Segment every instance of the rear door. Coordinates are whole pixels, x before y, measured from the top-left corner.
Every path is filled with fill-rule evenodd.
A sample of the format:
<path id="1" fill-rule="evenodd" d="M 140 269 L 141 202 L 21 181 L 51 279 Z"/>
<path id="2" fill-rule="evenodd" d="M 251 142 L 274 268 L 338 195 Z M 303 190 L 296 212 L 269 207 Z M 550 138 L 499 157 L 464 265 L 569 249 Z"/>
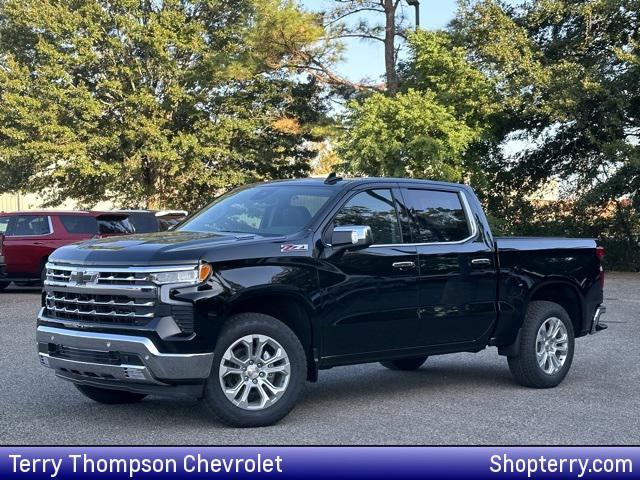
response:
<path id="1" fill-rule="evenodd" d="M 331 220 L 325 240 L 329 239 L 333 227 L 351 225 L 372 227 L 374 245 L 362 250 L 341 252 L 327 258 L 324 267 L 320 269 L 320 283 L 326 285 L 326 309 L 323 340 L 323 357 L 352 356 L 355 360 L 378 355 L 384 351 L 391 351 L 416 346 L 415 332 L 418 327 L 417 306 L 417 254 L 415 246 L 403 245 L 401 224 L 394 202 L 393 188 L 375 187 L 353 192 L 342 204 Z"/>
<path id="2" fill-rule="evenodd" d="M 419 297 L 420 336 L 425 345 L 439 345 L 475 341 L 487 333 L 496 320 L 496 302 L 497 272 L 493 250 L 481 237 L 464 191 L 442 188 L 426 188 L 418 186 L 402 188 L 402 195 L 412 229 L 413 241 L 417 248 L 419 263 L 418 293 Z"/>
<path id="3" fill-rule="evenodd" d="M 11 275 L 18 276 L 39 277 L 42 266 L 42 262 L 55 247 L 53 237 L 53 228 L 49 215 L 27 214 L 12 216 L 9 222 L 4 242 L 4 253 L 7 272 Z"/>

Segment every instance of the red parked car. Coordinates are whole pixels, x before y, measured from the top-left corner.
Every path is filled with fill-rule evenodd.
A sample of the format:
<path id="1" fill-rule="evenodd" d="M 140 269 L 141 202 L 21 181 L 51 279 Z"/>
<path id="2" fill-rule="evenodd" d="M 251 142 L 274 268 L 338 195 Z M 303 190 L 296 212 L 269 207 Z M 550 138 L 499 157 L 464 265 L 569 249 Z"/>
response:
<path id="1" fill-rule="evenodd" d="M 31 285 L 42 281 L 45 265 L 49 256 L 55 249 L 68 244 L 96 237 L 129 234 L 134 233 L 134 229 L 128 220 L 127 213 L 81 211 L 24 211 L 22 212 L 0 213 L 0 290 L 6 288 L 12 281 L 19 285 Z"/>

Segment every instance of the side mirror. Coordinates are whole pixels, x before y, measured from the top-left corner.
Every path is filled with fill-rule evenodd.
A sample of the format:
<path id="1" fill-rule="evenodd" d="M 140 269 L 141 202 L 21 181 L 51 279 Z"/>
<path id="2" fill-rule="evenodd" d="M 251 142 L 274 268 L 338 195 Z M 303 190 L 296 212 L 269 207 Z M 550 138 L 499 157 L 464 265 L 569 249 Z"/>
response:
<path id="1" fill-rule="evenodd" d="M 331 247 L 338 248 L 342 247 L 349 249 L 356 249 L 365 248 L 373 244 L 373 236 L 371 228 L 368 226 L 338 226 L 333 229 Z"/>

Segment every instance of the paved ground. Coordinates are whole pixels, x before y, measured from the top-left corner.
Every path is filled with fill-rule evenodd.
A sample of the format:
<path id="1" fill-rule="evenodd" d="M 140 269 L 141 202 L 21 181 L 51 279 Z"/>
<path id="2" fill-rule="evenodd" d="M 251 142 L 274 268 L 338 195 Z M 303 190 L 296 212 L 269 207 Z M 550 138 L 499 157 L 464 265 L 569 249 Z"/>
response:
<path id="1" fill-rule="evenodd" d="M 278 426 L 259 429 L 229 429 L 209 419 L 199 403 L 151 397 L 139 404 L 126 406 L 98 405 L 80 395 L 70 384 L 55 378 L 52 371 L 39 366 L 34 345 L 35 319 L 39 298 L 36 290 L 10 289 L 0 295 L 0 443 L 9 444 L 423 444 L 640 444 L 640 274 L 609 274 L 606 291 L 609 330 L 595 336 L 579 339 L 572 369 L 562 385 L 554 390 L 533 390 L 518 386 L 511 379 L 505 359 L 492 348 L 477 354 L 460 354 L 430 358 L 421 371 L 405 373 L 391 372 L 377 365 L 345 367 L 322 372 L 319 383 L 308 385 L 300 405 Z"/>

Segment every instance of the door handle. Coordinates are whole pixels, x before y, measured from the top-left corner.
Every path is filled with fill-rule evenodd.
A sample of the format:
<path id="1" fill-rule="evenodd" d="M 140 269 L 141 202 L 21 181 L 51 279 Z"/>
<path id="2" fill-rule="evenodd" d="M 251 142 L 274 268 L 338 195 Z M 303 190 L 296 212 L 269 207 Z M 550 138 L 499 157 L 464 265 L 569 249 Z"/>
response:
<path id="1" fill-rule="evenodd" d="M 392 265 L 393 268 L 401 269 L 405 269 L 414 268 L 415 266 L 415 262 L 411 261 L 404 261 L 400 262 L 394 262 Z"/>
<path id="2" fill-rule="evenodd" d="M 472 259 L 471 262 L 472 265 L 489 265 L 491 264 L 491 260 L 487 258 L 475 258 L 477 259 Z"/>

